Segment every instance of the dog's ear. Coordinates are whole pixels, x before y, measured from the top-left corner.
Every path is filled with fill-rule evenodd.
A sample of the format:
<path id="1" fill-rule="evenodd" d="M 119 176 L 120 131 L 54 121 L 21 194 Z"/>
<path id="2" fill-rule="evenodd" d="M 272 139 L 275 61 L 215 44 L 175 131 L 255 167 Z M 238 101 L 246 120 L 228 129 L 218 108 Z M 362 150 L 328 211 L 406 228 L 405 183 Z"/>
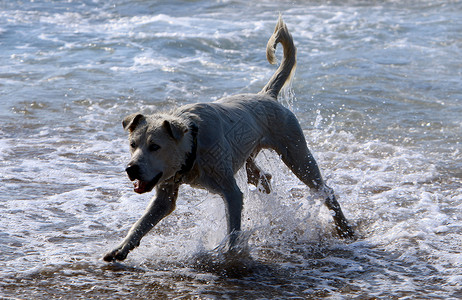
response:
<path id="1" fill-rule="evenodd" d="M 124 130 L 128 130 L 129 132 L 133 132 L 140 122 L 146 118 L 141 114 L 139 113 L 135 113 L 125 117 L 122 123 Z"/>
<path id="2" fill-rule="evenodd" d="M 163 127 L 165 128 L 167 132 L 174 140 L 179 141 L 184 135 L 188 130 L 188 129 L 185 125 L 180 122 L 176 121 L 171 121 L 165 120 L 163 123 Z"/>

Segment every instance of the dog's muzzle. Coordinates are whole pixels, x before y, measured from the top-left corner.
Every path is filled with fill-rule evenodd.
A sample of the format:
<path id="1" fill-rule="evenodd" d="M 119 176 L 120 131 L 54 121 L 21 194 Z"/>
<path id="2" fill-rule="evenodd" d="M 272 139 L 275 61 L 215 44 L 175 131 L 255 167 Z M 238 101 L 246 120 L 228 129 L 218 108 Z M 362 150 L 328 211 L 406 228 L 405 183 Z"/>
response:
<path id="1" fill-rule="evenodd" d="M 140 173 L 140 169 L 138 165 L 128 165 L 126 169 L 125 170 L 130 180 L 133 181 L 138 178 Z"/>
<path id="2" fill-rule="evenodd" d="M 129 165 L 126 169 L 127 174 L 130 180 L 133 181 L 134 186 L 134 190 L 135 192 L 140 194 L 148 192 L 150 192 L 158 182 L 162 176 L 163 172 L 158 173 L 154 178 L 148 181 L 141 180 L 139 177 L 140 177 L 140 169 L 138 165 Z"/>

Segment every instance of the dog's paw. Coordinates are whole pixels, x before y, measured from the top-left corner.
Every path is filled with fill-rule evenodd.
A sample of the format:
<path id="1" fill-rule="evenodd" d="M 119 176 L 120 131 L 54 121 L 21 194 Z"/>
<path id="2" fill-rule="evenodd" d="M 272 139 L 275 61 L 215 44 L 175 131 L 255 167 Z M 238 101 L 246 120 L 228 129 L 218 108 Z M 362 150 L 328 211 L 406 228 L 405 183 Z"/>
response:
<path id="1" fill-rule="evenodd" d="M 272 175 L 268 173 L 264 173 L 266 174 L 261 175 L 259 179 L 259 183 L 258 188 L 259 191 L 264 193 L 269 194 L 271 193 L 271 187 L 270 182 L 272 178 Z"/>
<path id="2" fill-rule="evenodd" d="M 104 261 L 109 262 L 120 261 L 124 260 L 127 256 L 128 255 L 128 251 L 123 251 L 123 249 L 120 249 L 118 248 L 114 250 L 105 254 L 103 258 Z"/>
<path id="3" fill-rule="evenodd" d="M 355 232 L 351 226 L 347 224 L 343 224 L 342 226 L 336 226 L 337 232 L 341 238 L 350 239 L 354 240 L 357 239 Z"/>

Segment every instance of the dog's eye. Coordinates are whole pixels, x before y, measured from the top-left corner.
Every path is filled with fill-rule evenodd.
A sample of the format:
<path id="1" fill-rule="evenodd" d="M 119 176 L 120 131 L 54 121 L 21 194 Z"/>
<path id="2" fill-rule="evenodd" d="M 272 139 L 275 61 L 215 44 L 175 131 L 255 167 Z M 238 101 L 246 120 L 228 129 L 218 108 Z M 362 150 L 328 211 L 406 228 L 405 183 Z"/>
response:
<path id="1" fill-rule="evenodd" d="M 160 148 L 160 146 L 156 144 L 150 144 L 149 147 L 149 151 L 153 152 L 159 150 Z"/>
<path id="2" fill-rule="evenodd" d="M 130 147 L 134 149 L 137 147 L 135 142 L 133 141 L 131 142 L 130 143 Z"/>

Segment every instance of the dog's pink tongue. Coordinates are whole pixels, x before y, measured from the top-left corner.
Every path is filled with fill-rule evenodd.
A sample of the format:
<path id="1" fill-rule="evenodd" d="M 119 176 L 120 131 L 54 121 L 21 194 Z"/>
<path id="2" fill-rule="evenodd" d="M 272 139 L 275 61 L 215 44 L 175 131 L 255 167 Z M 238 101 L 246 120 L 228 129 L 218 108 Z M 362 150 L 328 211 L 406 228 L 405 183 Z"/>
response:
<path id="1" fill-rule="evenodd" d="M 134 186 L 134 191 L 137 193 L 142 193 L 145 189 L 145 184 L 144 182 L 139 180 L 136 180 L 133 182 Z"/>

